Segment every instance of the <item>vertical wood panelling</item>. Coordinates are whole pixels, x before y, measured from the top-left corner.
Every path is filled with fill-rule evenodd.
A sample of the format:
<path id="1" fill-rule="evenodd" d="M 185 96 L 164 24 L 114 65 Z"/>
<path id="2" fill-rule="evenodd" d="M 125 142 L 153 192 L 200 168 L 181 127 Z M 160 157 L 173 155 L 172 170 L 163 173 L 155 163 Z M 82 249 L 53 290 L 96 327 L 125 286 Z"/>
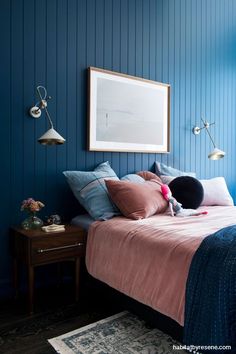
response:
<path id="1" fill-rule="evenodd" d="M 143 75 L 143 54 L 142 56 L 143 50 L 143 1 L 141 0 L 136 0 L 135 15 L 135 54 L 135 66 L 135 75 L 138 76 L 142 77 Z M 136 153 L 134 157 L 135 165 L 136 170 L 139 171 L 142 169 L 142 160 L 141 158 L 142 154 L 140 153 Z"/>
<path id="2" fill-rule="evenodd" d="M 86 53 L 87 55 L 86 60 L 87 67 L 95 65 L 96 60 L 95 58 L 96 34 L 96 28 L 95 23 L 96 15 L 95 11 L 96 3 L 94 0 L 87 0 L 86 3 L 87 4 L 86 11 L 86 17 L 87 21 L 86 26 Z M 88 152 L 86 155 L 86 168 L 88 169 L 92 169 L 95 163 L 95 153 L 93 152 Z"/>
<path id="3" fill-rule="evenodd" d="M 67 35 L 68 27 L 68 0 L 58 0 L 57 3 L 57 80 L 56 93 L 57 105 L 56 116 L 57 122 L 56 126 L 58 131 L 60 132 L 62 136 L 66 136 L 67 128 L 67 97 L 68 99 L 67 93 L 68 85 L 67 76 L 68 58 L 67 54 L 68 50 L 68 33 Z M 63 183 L 63 176 L 61 172 L 67 168 L 67 160 L 66 162 L 67 155 L 66 153 L 67 149 L 67 145 L 65 144 L 61 146 L 60 145 L 61 149 L 57 151 L 57 168 L 58 176 L 57 180 Z M 46 147 L 47 149 L 51 147 Z"/>
<path id="4" fill-rule="evenodd" d="M 190 16 L 186 16 L 185 27 L 185 38 L 186 58 L 185 81 L 186 82 L 185 93 L 185 145 L 185 149 L 189 149 L 189 154 L 185 154 L 185 165 L 184 167 L 186 171 L 186 169 L 190 169 L 191 163 L 191 157 L 193 153 L 191 145 L 191 137 L 192 133 L 191 130 L 192 126 L 191 117 L 191 109 L 190 105 L 191 101 L 191 49 L 191 18 Z M 190 2 L 186 2 L 186 14 L 190 14 L 191 12 L 191 7 L 192 3 Z"/>
<path id="5" fill-rule="evenodd" d="M 168 48 L 169 55 L 168 56 L 168 67 L 169 73 L 168 82 L 171 86 L 171 97 L 174 97 L 175 93 L 175 60 L 175 40 L 174 42 L 175 34 L 175 0 L 170 0 L 169 3 L 169 23 L 171 24 L 169 27 Z M 168 157 L 168 164 L 172 166 L 174 165 L 174 155 L 172 151 L 172 150 L 174 143 L 174 135 L 176 122 L 175 121 L 171 121 L 170 132 L 171 137 L 172 137 L 170 149 L 171 151 Z M 171 116 L 175 109 L 175 102 L 172 98 L 171 101 Z"/>
<path id="6" fill-rule="evenodd" d="M 67 159 L 66 157 L 67 168 L 75 169 L 77 165 L 76 159 L 77 157 L 77 152 L 74 151 L 75 149 L 77 138 L 77 133 L 76 129 L 77 125 L 76 123 L 77 119 L 76 114 L 77 108 L 76 85 L 76 54 L 76 33 L 77 35 L 76 29 L 77 23 L 76 18 L 77 16 L 76 11 L 77 7 L 76 0 L 69 0 L 68 3 L 68 7 L 67 36 L 67 94 L 66 101 L 67 123 L 67 130 L 66 135 L 70 137 L 67 142 Z"/>
<path id="7" fill-rule="evenodd" d="M 156 60 L 157 55 L 156 51 L 157 45 L 156 46 L 157 30 L 157 22 L 159 22 L 158 17 L 156 11 L 158 7 L 157 1 L 155 0 L 150 0 L 149 13 L 150 13 L 149 30 L 149 71 L 150 77 L 152 80 L 156 80 L 156 73 L 157 69 Z M 148 154 L 148 166 L 151 166 L 153 161 L 155 160 L 155 155 L 153 152 L 152 154 Z"/>
<path id="8" fill-rule="evenodd" d="M 190 23 L 191 21 L 190 32 L 190 42 L 191 40 L 190 48 L 190 52 L 189 54 L 191 63 L 190 66 L 190 78 L 189 76 L 190 84 L 190 124 L 192 128 L 196 123 L 197 118 L 196 113 L 196 83 L 197 79 L 196 70 L 196 57 L 195 53 L 196 49 L 196 40 L 193 40 L 193 38 L 196 38 L 197 32 L 197 20 L 195 15 L 196 13 L 196 2 L 191 2 Z M 197 152 L 196 149 L 196 140 L 194 136 L 190 134 L 190 152 L 191 156 L 190 160 L 190 164 L 188 167 L 190 171 L 195 171 L 196 167 Z"/>
<path id="9" fill-rule="evenodd" d="M 49 103 L 50 109 L 50 114 L 52 118 L 55 123 L 55 128 L 57 128 L 57 61 L 57 0 L 53 0 L 47 3 L 46 12 L 46 26 L 47 30 L 46 45 L 46 82 L 48 93 L 52 98 Z M 58 190 L 57 185 L 51 183 L 52 178 L 57 175 L 57 149 L 50 149 L 46 148 L 46 183 L 45 187 L 46 191 L 46 195 L 51 195 L 50 201 L 46 203 L 46 212 L 50 214 L 50 210 L 54 209 L 55 200 L 57 200 Z M 69 129 L 73 128 L 73 119 L 68 127 L 68 129 L 70 132 L 71 139 L 68 143 L 68 152 L 71 145 L 71 141 L 74 143 L 74 137 L 72 131 Z M 68 162 L 73 166 L 73 160 L 68 158 Z M 73 154 L 73 158 L 77 155 Z M 71 22 L 74 20 L 71 18 Z M 70 110 L 68 110 L 69 115 Z"/>
<path id="10" fill-rule="evenodd" d="M 22 83 L 23 85 L 23 110 L 27 110 L 27 106 L 30 98 L 34 95 L 34 31 L 30 31 L 34 26 L 34 17 L 30 15 L 34 12 L 34 2 L 30 0 L 25 0 L 23 7 L 23 71 L 23 75 L 24 79 Z M 23 128 L 24 142 L 23 149 L 24 147 L 23 156 L 23 193 L 28 193 L 33 196 L 35 191 L 34 184 L 35 179 L 34 170 L 34 150 L 35 152 L 34 145 L 35 138 L 34 133 L 34 123 L 33 118 L 30 123 L 26 120 L 23 121 Z M 32 148 L 28 148 L 30 145 Z"/>
<path id="11" fill-rule="evenodd" d="M 135 55 L 132 54 L 135 52 L 135 15 L 134 17 L 135 11 L 135 0 L 130 0 L 128 3 L 128 30 L 127 34 L 128 38 L 128 68 L 127 72 L 131 75 L 135 75 Z M 135 155 L 134 153 L 130 153 L 128 154 L 127 163 L 127 172 L 129 173 L 135 170 Z"/>
<path id="12" fill-rule="evenodd" d="M 9 118 L 11 114 L 11 99 L 12 101 L 11 92 L 11 22 L 12 13 L 11 12 L 11 3 L 7 0 L 1 2 L 0 21 L 0 30 L 2 34 L 6 30 L 6 35 L 2 37 L 2 41 L 1 45 L 4 50 L 1 56 L 0 77 L 1 84 L 0 86 L 1 108 L 2 112 L 6 115 L 6 119 L 3 115 L 1 118 L 1 130 L 2 134 L 1 143 L 1 154 L 2 164 L 1 173 L 3 190 L 6 190 L 3 194 L 4 199 L 2 201 L 0 209 L 1 218 L 0 227 L 0 234 L 5 236 L 1 237 L 1 249 L 4 250 L 8 249 L 8 240 L 6 236 L 6 225 L 8 225 L 11 220 L 11 180 L 12 182 L 11 169 L 11 122 Z M 0 262 L 1 276 L 7 273 L 8 269 L 7 268 L 6 257 L 0 256 Z M 2 281 L 0 276 L 0 286 Z"/>
<path id="13" fill-rule="evenodd" d="M 96 34 L 95 49 L 95 66 L 98 67 L 103 67 L 104 63 L 103 65 L 104 42 L 104 2 L 103 0 L 99 2 L 96 2 L 96 7 L 95 12 L 96 10 L 95 21 L 95 30 Z M 97 152 L 95 155 L 95 163 L 96 165 L 104 161 L 104 156 L 103 152 Z"/>
<path id="14" fill-rule="evenodd" d="M 121 37 L 121 32 L 120 11 L 120 0 L 112 0 L 112 29 L 111 27 L 112 33 L 112 70 L 120 72 L 120 59 Z M 116 152 L 112 154 L 111 161 L 113 167 L 115 171 L 119 174 L 120 172 L 120 166 L 119 153 Z"/>
<path id="15" fill-rule="evenodd" d="M 128 2 L 125 0 L 121 0 L 120 5 L 120 58 L 120 71 L 124 73 L 127 73 L 128 61 L 128 34 L 127 36 L 128 30 Z M 120 153 L 119 156 L 119 171 L 121 176 L 126 174 L 128 169 L 127 162 L 127 158 L 128 154 L 126 153 Z"/>
<path id="16" fill-rule="evenodd" d="M 11 143 L 12 147 L 11 152 L 11 181 L 10 192 L 8 189 L 5 199 L 10 193 L 11 199 L 11 206 L 12 208 L 11 217 L 13 223 L 15 217 L 19 217 L 19 204 L 21 201 L 21 197 L 23 194 L 23 167 L 24 163 L 23 156 L 23 144 L 24 138 L 23 133 L 24 119 L 20 119 L 20 117 L 25 117 L 23 103 L 23 28 L 23 1 L 12 0 L 11 13 L 11 107 L 11 116 L 7 115 L 5 119 L 11 120 Z"/>
<path id="17" fill-rule="evenodd" d="M 77 64 L 76 77 L 76 88 L 77 94 L 76 96 L 77 110 L 73 113 L 76 114 L 77 132 L 76 139 L 77 139 L 74 153 L 76 153 L 77 157 L 77 166 L 82 169 L 86 169 L 86 141 L 87 137 L 86 133 L 87 125 L 86 115 L 87 105 L 87 89 L 86 82 L 87 78 L 86 65 L 87 67 L 86 59 L 87 37 L 86 16 L 87 10 L 87 6 L 86 1 L 77 1 L 77 27 L 76 38 L 77 36 L 76 45 L 76 60 Z"/>
<path id="18" fill-rule="evenodd" d="M 34 17 L 35 25 L 34 29 L 35 33 L 34 38 L 34 44 L 35 74 L 34 79 L 35 85 L 47 85 L 46 78 L 46 45 L 47 41 L 46 22 L 46 1 L 44 0 L 39 3 L 39 1 L 35 1 L 35 10 Z M 45 113 L 43 113 L 41 119 L 37 120 L 31 119 L 25 114 L 22 121 L 28 120 L 28 124 L 30 125 L 34 124 L 35 128 L 35 138 L 34 145 L 30 148 L 35 148 L 35 198 L 39 198 L 42 200 L 46 200 L 46 171 L 47 161 L 46 156 L 47 148 L 42 148 L 39 144 L 35 144 L 35 142 L 46 130 L 48 126 L 45 117 Z M 38 101 L 38 97 L 35 93 L 29 100 L 29 106 L 33 104 Z M 24 191 L 24 196 L 27 197 L 28 195 L 27 191 Z M 57 125 L 57 120 L 55 116 L 54 120 Z M 55 92 L 55 97 L 57 97 L 57 92 Z M 27 46 L 26 42 L 24 46 Z M 24 78 L 21 79 L 24 81 Z"/>
<path id="19" fill-rule="evenodd" d="M 162 67 L 161 78 L 161 82 L 168 83 L 169 81 L 168 73 L 169 71 L 168 61 L 169 55 L 169 1 L 162 0 L 162 39 L 161 37 L 162 42 Z M 166 164 L 168 164 L 168 154 L 163 154 L 161 157 L 162 162 Z"/>
<path id="20" fill-rule="evenodd" d="M 1 93 L 2 131 L 1 148 L 3 159 L 2 179 L 4 207 L 1 213 L 1 248 L 5 255 L 0 262 L 0 280 L 8 275 L 9 257 L 7 253 L 7 231 L 10 223 L 17 223 L 25 217 L 19 211 L 21 199 L 30 196 L 43 200 L 46 204 L 45 213 L 58 212 L 68 218 L 79 212 L 78 205 L 68 187 L 61 171 L 67 169 L 91 169 L 100 162 L 109 160 L 117 173 L 121 175 L 143 169 L 151 169 L 156 159 L 181 169 L 195 171 L 202 178 L 224 175 L 235 198 L 235 149 L 236 109 L 235 100 L 236 78 L 235 61 L 236 57 L 235 32 L 236 4 L 233 0 L 41 0 L 2 0 L 0 19 L 2 38 Z M 87 152 L 87 66 L 96 66 L 171 84 L 171 150 L 169 154 L 159 154 Z M 34 88 L 40 84 L 45 85 L 52 98 L 48 105 L 56 128 L 67 140 L 63 146 L 46 147 L 38 144 L 37 140 L 48 127 L 44 114 L 40 120 L 30 119 L 27 114 L 28 108 L 37 101 Z M 207 156 L 212 146 L 205 132 L 196 137 L 191 133 L 192 126 L 200 124 L 201 115 L 208 120 L 217 123 L 211 129 L 217 145 L 228 153 L 222 161 L 208 161 Z"/>
<path id="21" fill-rule="evenodd" d="M 146 79 L 151 78 L 150 73 L 150 64 L 149 55 L 150 53 L 149 48 L 150 44 L 149 40 L 150 36 L 150 2 L 149 0 L 145 2 L 143 2 L 143 26 L 142 47 L 142 76 Z M 146 170 L 150 167 L 149 166 L 148 154 L 142 154 L 141 167 L 142 170 Z"/>
<path id="22" fill-rule="evenodd" d="M 108 69 L 112 68 L 112 1 L 110 0 L 104 0 L 104 46 L 103 51 L 104 59 L 103 57 L 104 65 L 104 69 Z M 112 159 L 112 153 L 108 152 L 104 152 L 104 161 L 111 161 Z"/>
<path id="23" fill-rule="evenodd" d="M 180 91 L 181 93 L 180 86 L 180 45 L 181 41 L 180 34 L 180 22 L 181 18 L 180 5 L 180 0 L 175 1 L 175 6 L 174 10 L 175 16 L 174 22 L 175 26 L 174 38 L 175 46 L 174 44 L 175 53 L 174 51 L 175 73 L 175 79 L 173 87 L 174 95 L 172 92 L 172 99 L 174 102 L 175 110 L 175 117 L 174 122 L 175 126 L 174 139 L 174 147 L 172 143 L 172 149 L 174 152 L 175 157 L 174 159 L 175 165 L 178 169 L 180 166 L 180 148 L 181 134 L 183 134 L 180 129 Z M 173 114 L 174 112 L 172 112 L 172 116 Z"/>

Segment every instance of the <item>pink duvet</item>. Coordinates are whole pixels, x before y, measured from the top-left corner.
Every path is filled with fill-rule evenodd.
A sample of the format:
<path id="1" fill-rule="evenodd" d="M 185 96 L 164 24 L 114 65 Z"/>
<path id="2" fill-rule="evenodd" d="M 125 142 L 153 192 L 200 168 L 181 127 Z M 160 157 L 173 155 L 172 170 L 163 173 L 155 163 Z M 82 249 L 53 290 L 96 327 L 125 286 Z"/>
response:
<path id="1" fill-rule="evenodd" d="M 95 222 L 89 228 L 86 257 L 86 263 L 88 271 L 92 276 L 106 283 L 112 287 L 129 296 L 176 320 L 179 324 L 184 325 L 185 290 L 188 273 L 192 258 L 203 238 L 226 226 L 236 224 L 236 207 L 205 207 L 200 209 L 209 211 L 208 215 L 181 218 L 164 215 L 157 215 L 141 220 L 132 220 L 122 217 L 116 217 L 108 221 Z"/>

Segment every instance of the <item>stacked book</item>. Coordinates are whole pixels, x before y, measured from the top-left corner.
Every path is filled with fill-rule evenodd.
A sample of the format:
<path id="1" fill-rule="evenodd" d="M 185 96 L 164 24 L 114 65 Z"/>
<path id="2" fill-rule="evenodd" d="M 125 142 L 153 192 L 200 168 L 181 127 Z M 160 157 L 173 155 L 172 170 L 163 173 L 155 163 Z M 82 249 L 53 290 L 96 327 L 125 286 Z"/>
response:
<path id="1" fill-rule="evenodd" d="M 44 226 L 43 225 L 42 230 L 46 232 L 60 232 L 65 231 L 65 225 L 50 224 L 52 225 Z"/>

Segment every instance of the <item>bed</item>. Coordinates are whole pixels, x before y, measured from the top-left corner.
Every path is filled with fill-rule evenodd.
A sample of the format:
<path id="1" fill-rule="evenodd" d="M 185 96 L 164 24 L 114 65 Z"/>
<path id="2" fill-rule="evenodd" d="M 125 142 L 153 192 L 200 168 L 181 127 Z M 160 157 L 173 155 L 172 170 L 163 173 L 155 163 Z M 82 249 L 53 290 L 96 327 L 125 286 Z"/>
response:
<path id="1" fill-rule="evenodd" d="M 170 183 L 162 179 L 162 171 L 156 171 L 159 177 L 148 171 L 141 171 L 137 174 L 125 176 L 119 179 L 107 161 L 97 166 L 94 171 L 65 171 L 64 173 L 75 196 L 91 216 L 96 220 L 107 220 L 86 223 L 83 219 L 81 226 L 88 228 L 86 263 L 88 271 L 93 277 L 161 314 L 183 329 L 183 340 L 186 345 L 230 345 L 236 348 L 236 210 L 223 177 L 199 181 L 185 173 L 175 170 L 173 182 L 179 183 L 178 179 L 191 179 L 190 190 L 184 189 L 177 200 L 186 208 L 197 208 L 186 204 L 179 198 L 185 195 L 192 203 L 197 195 L 202 194 L 200 211 L 207 211 L 208 215 L 185 217 L 172 217 L 166 214 L 170 193 L 163 193 L 163 183 Z M 193 185 L 198 185 L 198 190 L 192 189 Z M 175 187 L 171 191 L 174 197 Z"/>
<path id="2" fill-rule="evenodd" d="M 196 252 L 205 238 L 221 229 L 236 224 L 236 207 L 222 206 L 202 207 L 200 209 L 208 211 L 208 215 L 180 218 L 163 214 L 155 215 L 149 218 L 140 220 L 130 220 L 124 217 L 116 217 L 104 222 L 93 222 L 89 228 L 88 235 L 86 257 L 86 265 L 89 273 L 95 278 L 107 284 L 115 289 L 169 317 L 182 326 L 185 326 L 185 295 L 190 266 Z"/>

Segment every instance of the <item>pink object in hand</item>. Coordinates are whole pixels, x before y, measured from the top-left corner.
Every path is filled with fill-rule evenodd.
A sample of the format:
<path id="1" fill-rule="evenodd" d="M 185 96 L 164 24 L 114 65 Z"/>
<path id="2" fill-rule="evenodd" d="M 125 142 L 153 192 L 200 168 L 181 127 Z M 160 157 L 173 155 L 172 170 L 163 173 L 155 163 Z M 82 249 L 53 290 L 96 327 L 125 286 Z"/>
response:
<path id="1" fill-rule="evenodd" d="M 171 196 L 172 195 L 170 190 L 168 186 L 169 185 L 164 184 L 162 185 L 161 186 L 161 191 L 163 195 L 164 198 L 168 201 L 169 201 L 169 199 Z"/>

